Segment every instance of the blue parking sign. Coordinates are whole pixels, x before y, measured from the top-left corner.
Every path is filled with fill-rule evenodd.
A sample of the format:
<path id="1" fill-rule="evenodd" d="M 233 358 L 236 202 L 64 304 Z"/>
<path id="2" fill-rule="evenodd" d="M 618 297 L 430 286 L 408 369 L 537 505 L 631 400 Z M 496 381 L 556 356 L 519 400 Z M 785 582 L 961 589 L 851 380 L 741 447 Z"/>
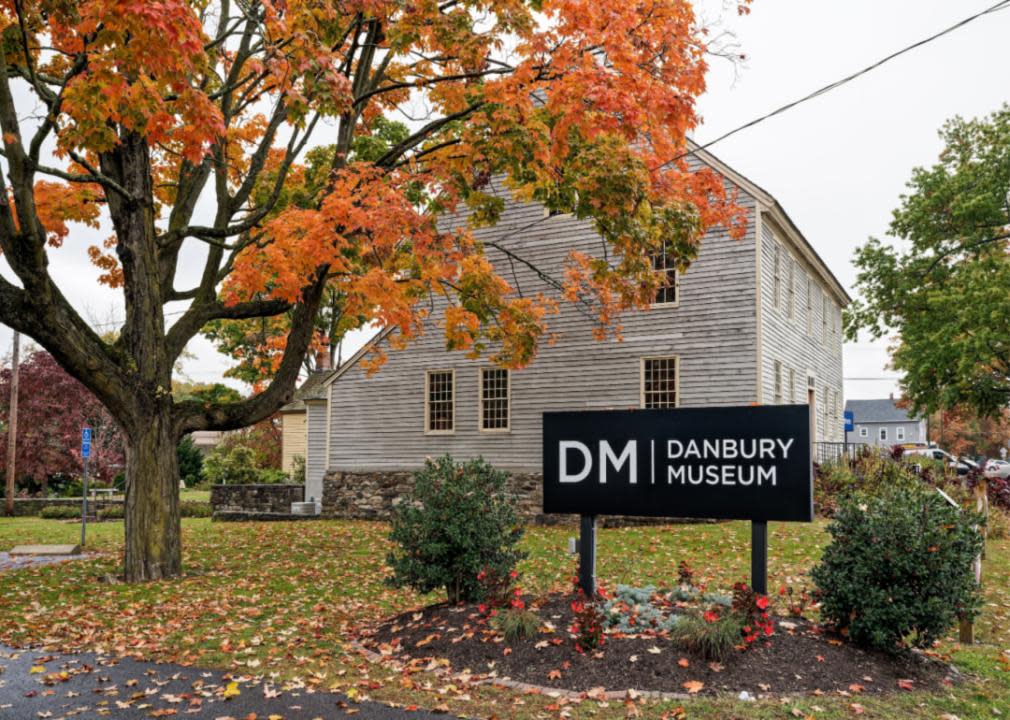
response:
<path id="1" fill-rule="evenodd" d="M 86 427 L 82 428 L 81 457 L 84 458 L 90 458 L 90 451 L 92 436 L 92 428 Z"/>

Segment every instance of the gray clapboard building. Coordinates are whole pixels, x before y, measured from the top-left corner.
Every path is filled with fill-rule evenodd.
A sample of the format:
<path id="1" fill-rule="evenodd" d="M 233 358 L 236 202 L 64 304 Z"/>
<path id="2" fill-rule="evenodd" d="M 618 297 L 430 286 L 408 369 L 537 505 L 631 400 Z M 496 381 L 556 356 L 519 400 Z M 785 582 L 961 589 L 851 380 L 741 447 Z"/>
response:
<path id="1" fill-rule="evenodd" d="M 306 497 L 323 498 L 324 512 L 353 516 L 377 516 L 374 493 L 394 497 L 426 458 L 448 453 L 458 458 L 481 456 L 516 475 L 536 476 L 541 466 L 541 416 L 544 411 L 811 403 L 815 440 L 842 442 L 842 354 L 841 311 L 851 298 L 776 200 L 768 193 L 706 152 L 698 152 L 698 159 L 718 171 L 739 193 L 738 202 L 749 214 L 746 237 L 734 240 L 722 229 L 714 229 L 702 241 L 699 257 L 673 286 L 661 290 L 652 309 L 623 317 L 623 340 L 595 340 L 592 314 L 566 301 L 549 323 L 557 342 L 542 347 L 536 360 L 524 370 L 509 371 L 447 351 L 441 330 L 434 325 L 404 350 L 389 350 L 387 362 L 377 374 L 368 376 L 359 362 L 372 345 L 388 343 L 388 333 L 380 332 L 368 346 L 328 376 L 306 405 Z M 507 201 L 498 226 L 476 230 L 477 236 L 494 240 L 555 278 L 560 276 L 571 249 L 597 254 L 601 240 L 590 223 L 565 215 L 550 215 L 538 204 L 511 200 L 501 184 L 495 188 Z M 557 296 L 557 290 L 523 265 L 490 248 L 487 254 L 505 276 L 526 293 L 542 292 Z M 665 272 L 661 257 L 656 271 Z"/>
<path id="2" fill-rule="evenodd" d="M 916 417 L 896 403 L 893 397 L 883 399 L 851 400 L 846 403 L 846 410 L 853 413 L 853 430 L 847 433 L 848 443 L 890 447 L 902 443 L 928 443 L 926 419 Z"/>

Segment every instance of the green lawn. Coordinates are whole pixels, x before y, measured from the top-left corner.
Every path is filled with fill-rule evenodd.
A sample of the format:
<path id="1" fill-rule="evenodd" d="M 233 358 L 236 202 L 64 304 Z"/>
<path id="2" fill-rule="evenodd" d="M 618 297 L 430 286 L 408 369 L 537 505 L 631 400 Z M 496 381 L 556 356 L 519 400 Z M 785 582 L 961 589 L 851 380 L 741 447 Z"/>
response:
<path id="1" fill-rule="evenodd" d="M 180 501 L 205 502 L 210 502 L 210 490 L 182 489 L 180 492 Z"/>
<path id="2" fill-rule="evenodd" d="M 409 675 L 366 663 L 343 644 L 347 635 L 364 623 L 435 599 L 388 588 L 383 582 L 387 527 L 381 523 L 335 522 L 236 524 L 184 519 L 185 578 L 136 586 L 103 583 L 100 579 L 115 572 L 122 541 L 122 523 L 89 525 L 89 549 L 99 552 L 96 559 L 0 574 L 0 641 L 21 645 L 42 643 L 67 649 L 87 648 L 208 666 L 232 667 L 258 673 L 275 672 L 323 688 L 337 688 L 374 699 L 430 707 L 446 704 L 452 712 L 468 715 L 526 718 L 553 717 L 570 710 L 573 717 L 625 718 L 624 704 L 586 701 L 573 708 L 559 708 L 553 699 L 461 684 L 420 673 Z M 942 648 L 974 680 L 941 693 L 898 693 L 884 698 L 825 696 L 745 704 L 731 698 L 693 700 L 684 704 L 690 718 L 778 718 L 809 715 L 819 718 L 850 717 L 853 701 L 862 705 L 864 717 L 980 718 L 1010 714 L 1010 661 L 1000 654 L 1010 648 L 1010 541 L 991 541 L 985 572 L 987 604 L 978 628 L 979 645 L 963 649 L 950 640 Z M 686 559 L 710 587 L 723 588 L 748 577 L 749 527 L 745 522 L 601 530 L 599 542 L 599 574 L 603 583 L 670 584 L 680 559 Z M 788 584 L 799 590 L 807 582 L 806 573 L 828 539 L 823 524 L 771 524 L 770 588 Z M 531 555 L 522 565 L 524 589 L 537 592 L 567 588 L 576 562 L 564 552 L 574 528 L 531 528 L 524 545 Z M 31 518 L 0 519 L 0 549 L 27 542 L 73 542 L 78 538 L 79 525 Z M 643 717 L 659 717 L 677 704 L 639 706 Z"/>

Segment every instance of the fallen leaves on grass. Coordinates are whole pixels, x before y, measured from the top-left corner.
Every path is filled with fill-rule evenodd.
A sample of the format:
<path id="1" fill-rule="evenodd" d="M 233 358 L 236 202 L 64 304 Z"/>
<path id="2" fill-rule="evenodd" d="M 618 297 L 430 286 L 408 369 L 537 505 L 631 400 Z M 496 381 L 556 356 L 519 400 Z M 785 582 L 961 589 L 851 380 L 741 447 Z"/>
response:
<path id="1" fill-rule="evenodd" d="M 701 691 L 704 687 L 704 682 L 696 680 L 689 680 L 682 683 L 682 687 L 687 690 L 688 694 L 696 694 Z"/>

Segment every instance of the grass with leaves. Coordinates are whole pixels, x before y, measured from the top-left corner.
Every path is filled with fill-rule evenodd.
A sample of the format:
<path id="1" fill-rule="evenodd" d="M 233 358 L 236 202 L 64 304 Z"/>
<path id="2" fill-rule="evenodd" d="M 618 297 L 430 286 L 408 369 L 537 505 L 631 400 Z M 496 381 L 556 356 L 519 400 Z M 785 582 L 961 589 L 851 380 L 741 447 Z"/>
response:
<path id="1" fill-rule="evenodd" d="M 89 525 L 88 560 L 0 573 L 0 642 L 21 646 L 44 645 L 66 650 L 85 649 L 262 674 L 275 672 L 319 688 L 350 691 L 352 696 L 424 707 L 444 706 L 461 716 L 530 718 L 571 717 L 616 718 L 640 712 L 642 717 L 659 717 L 683 704 L 688 717 L 722 718 L 847 717 L 858 711 L 865 717 L 988 718 L 1010 714 L 1010 663 L 1000 651 L 1010 650 L 1010 540 L 990 541 L 986 563 L 986 606 L 977 627 L 978 645 L 961 648 L 952 637 L 941 648 L 971 680 L 940 692 L 898 692 L 882 697 L 812 696 L 747 704 L 733 698 L 700 698 L 680 703 L 582 701 L 570 706 L 548 697 L 468 685 L 421 672 L 408 675 L 366 662 L 345 643 L 348 636 L 363 624 L 441 599 L 391 588 L 384 583 L 388 526 L 381 523 L 329 521 L 290 523 L 219 523 L 196 519 L 183 521 L 185 577 L 135 586 L 102 581 L 116 572 L 122 545 L 122 523 Z M 597 571 L 604 584 L 671 585 L 679 561 L 686 560 L 697 570 L 697 581 L 720 590 L 748 577 L 750 526 L 739 522 L 600 530 Z M 769 587 L 810 585 L 807 573 L 828 541 L 824 524 L 770 524 Z M 521 566 L 523 590 L 536 593 L 568 589 L 576 561 L 564 552 L 574 527 L 529 529 L 523 547 L 530 554 Z M 77 523 L 24 518 L 0 519 L 0 551 L 15 544 L 75 542 L 80 533 Z"/>

